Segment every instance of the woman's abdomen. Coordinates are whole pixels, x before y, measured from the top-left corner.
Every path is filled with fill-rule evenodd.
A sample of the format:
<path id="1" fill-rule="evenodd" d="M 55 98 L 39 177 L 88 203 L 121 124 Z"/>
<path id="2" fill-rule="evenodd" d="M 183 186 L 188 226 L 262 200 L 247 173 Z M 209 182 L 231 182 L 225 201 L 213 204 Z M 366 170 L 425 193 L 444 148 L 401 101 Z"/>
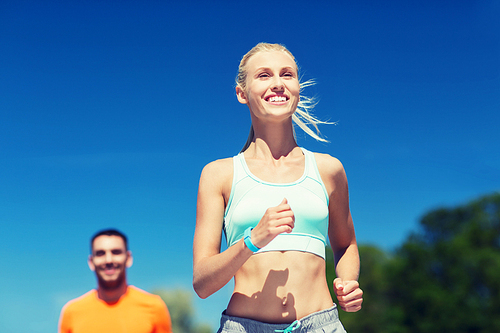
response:
<path id="1" fill-rule="evenodd" d="M 290 323 L 307 315 L 333 306 L 333 302 L 329 293 L 325 275 L 325 261 L 320 257 L 310 253 L 294 251 L 284 252 L 267 252 L 253 255 L 235 275 L 235 288 L 226 312 L 228 315 L 252 319 L 264 322 L 275 323 Z"/>

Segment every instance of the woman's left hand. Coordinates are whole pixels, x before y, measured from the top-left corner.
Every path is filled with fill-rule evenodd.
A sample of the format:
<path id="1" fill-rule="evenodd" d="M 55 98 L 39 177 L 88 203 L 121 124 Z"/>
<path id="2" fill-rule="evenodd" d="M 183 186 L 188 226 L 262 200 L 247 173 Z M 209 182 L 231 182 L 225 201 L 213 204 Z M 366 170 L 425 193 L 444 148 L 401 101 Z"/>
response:
<path id="1" fill-rule="evenodd" d="M 341 309 L 347 312 L 356 312 L 361 309 L 361 305 L 363 301 L 363 291 L 359 287 L 359 283 L 354 280 L 345 280 L 345 281 L 340 278 L 336 278 L 333 282 L 334 291 L 335 293 Z"/>

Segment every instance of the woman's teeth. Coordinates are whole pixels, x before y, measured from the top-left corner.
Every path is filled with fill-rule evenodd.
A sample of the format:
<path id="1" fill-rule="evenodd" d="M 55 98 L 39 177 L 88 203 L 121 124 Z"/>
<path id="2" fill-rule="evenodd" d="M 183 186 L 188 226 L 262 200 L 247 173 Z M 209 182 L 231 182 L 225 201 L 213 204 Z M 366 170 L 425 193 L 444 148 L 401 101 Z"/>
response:
<path id="1" fill-rule="evenodd" d="M 273 96 L 268 99 L 269 102 L 284 102 L 286 101 L 286 97 L 282 96 Z"/>

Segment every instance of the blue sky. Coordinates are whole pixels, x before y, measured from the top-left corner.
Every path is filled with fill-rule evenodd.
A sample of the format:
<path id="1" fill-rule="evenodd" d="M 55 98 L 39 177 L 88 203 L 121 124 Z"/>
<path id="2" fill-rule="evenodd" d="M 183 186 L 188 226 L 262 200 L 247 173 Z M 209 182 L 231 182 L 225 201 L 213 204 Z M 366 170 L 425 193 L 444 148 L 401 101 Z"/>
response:
<path id="1" fill-rule="evenodd" d="M 3 266 L 0 275 L 0 328 L 4 333 L 54 332 L 62 304 L 94 287 L 96 281 L 86 264 L 89 237 L 100 228 L 116 227 L 128 234 L 135 261 L 129 272 L 129 282 L 146 290 L 181 287 L 191 291 L 192 252 L 197 184 L 203 166 L 214 159 L 234 156 L 244 145 L 250 124 L 248 110 L 237 102 L 234 93 L 234 79 L 241 56 L 260 41 L 283 43 L 295 54 L 305 80 L 314 78 L 318 83 L 304 92 L 319 99 L 315 115 L 338 124 L 320 127 L 330 144 L 319 143 L 298 132 L 299 145 L 338 157 L 345 164 L 350 186 L 351 207 L 359 244 L 372 243 L 388 251 L 400 245 L 411 231 L 417 230 L 419 217 L 435 207 L 458 205 L 482 195 L 500 190 L 500 20 L 500 1 L 370 1 L 289 1 L 284 3 L 212 1 L 1 1 L 0 7 L 0 250 Z M 230 295 L 229 286 L 204 301 L 193 297 L 198 319 L 215 327 Z"/>

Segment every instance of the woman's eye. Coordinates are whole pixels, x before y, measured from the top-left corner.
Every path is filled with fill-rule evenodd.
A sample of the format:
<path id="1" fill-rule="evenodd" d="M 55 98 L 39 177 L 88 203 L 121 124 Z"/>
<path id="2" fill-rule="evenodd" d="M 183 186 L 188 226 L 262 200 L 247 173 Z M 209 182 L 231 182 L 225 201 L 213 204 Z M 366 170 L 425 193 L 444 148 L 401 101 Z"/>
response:
<path id="1" fill-rule="evenodd" d="M 271 76 L 267 73 L 261 73 L 260 75 L 259 73 L 259 78 L 266 78 Z"/>

